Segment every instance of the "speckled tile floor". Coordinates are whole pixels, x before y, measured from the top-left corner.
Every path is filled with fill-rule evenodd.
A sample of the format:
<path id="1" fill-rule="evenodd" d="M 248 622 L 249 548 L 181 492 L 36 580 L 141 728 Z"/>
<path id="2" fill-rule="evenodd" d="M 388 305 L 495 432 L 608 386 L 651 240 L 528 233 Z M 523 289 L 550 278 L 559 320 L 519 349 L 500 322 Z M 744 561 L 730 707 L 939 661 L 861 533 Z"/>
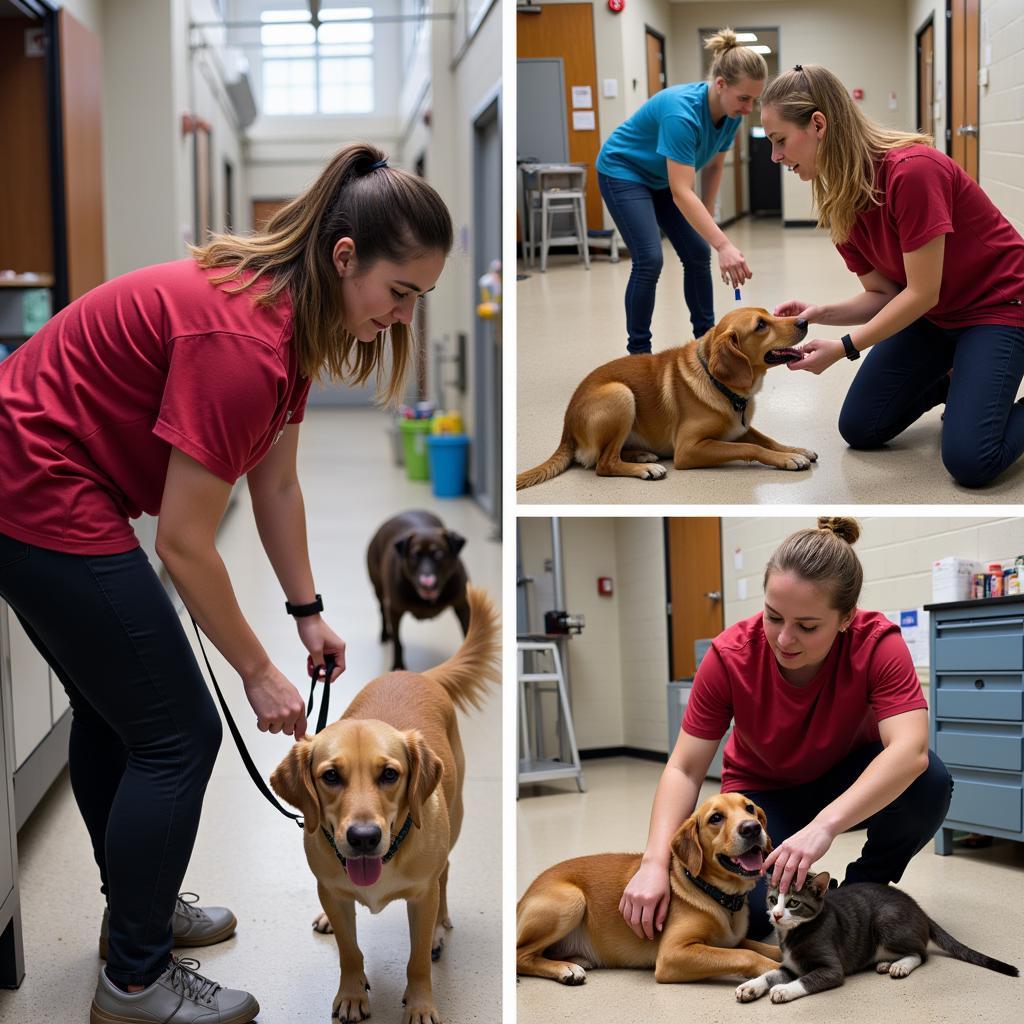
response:
<path id="1" fill-rule="evenodd" d="M 888 1019 L 906 1024 L 993 1024 L 1018 1016 L 1021 981 L 936 954 L 899 984 L 870 972 L 853 976 L 840 988 L 778 1007 L 764 999 L 752 1004 L 737 1004 L 734 993 L 738 980 L 725 979 L 680 985 L 658 985 L 651 972 L 635 970 L 594 970 L 583 986 L 568 987 L 543 979 L 524 977 L 517 984 L 518 1024 L 574 1024 L 599 1020 L 627 1024 L 677 1024 L 681 1021 L 699 1021 L 703 1024 L 749 1024 L 753 1021 L 782 1019 L 797 1024 L 873 1024 Z M 523 787 L 517 807 L 517 896 L 541 870 L 564 858 L 600 852 L 642 849 L 647 833 L 651 803 L 662 766 L 629 757 L 583 762 L 588 792 L 579 795 L 572 781 Z M 991 848 L 969 851 L 956 846 L 951 857 L 936 856 L 930 843 L 911 862 L 899 885 L 963 943 L 1024 968 L 1024 918 L 1024 844 L 997 839 Z M 819 866 L 840 875 L 864 843 L 863 831 L 840 835 Z M 707 780 L 701 798 L 718 791 L 718 780 Z"/>
<path id="2" fill-rule="evenodd" d="M 227 731 L 207 794 L 196 847 L 183 887 L 200 893 L 205 903 L 231 906 L 239 920 L 237 935 L 223 944 L 194 951 L 203 972 L 226 985 L 252 990 L 261 1004 L 261 1024 L 328 1022 L 338 978 L 335 938 L 315 934 L 309 925 L 318 909 L 315 881 L 306 864 L 299 830 L 267 804 L 247 776 Z M 409 482 L 390 462 L 382 413 L 371 410 L 310 410 L 299 449 L 314 571 L 326 605 L 325 617 L 347 641 L 348 670 L 333 690 L 332 717 L 338 716 L 360 687 L 390 666 L 390 651 L 378 643 L 379 617 L 364 562 L 365 546 L 378 524 L 390 514 L 409 507 L 430 507 L 468 539 L 462 556 L 472 579 L 500 599 L 501 548 L 481 510 L 468 499 L 435 501 L 427 484 Z M 96 944 L 103 903 L 87 837 L 65 777 L 60 778 L 18 835 L 26 969 L 20 990 L 0 992 L 0 1024 L 76 1024 L 87 1021 L 99 963 Z M 432 978 L 444 1020 L 461 1024 L 496 1024 L 501 1014 L 501 872 L 492 852 L 501 845 L 500 693 L 495 691 L 481 711 L 459 717 L 467 763 L 465 827 L 452 855 L 449 899 L 454 928 Z M 304 674 L 305 655 L 283 610 L 281 592 L 261 551 L 243 487 L 218 542 L 244 611 L 277 665 L 297 679 Z M 376 917 L 358 910 L 359 937 L 372 987 L 373 1021 L 400 1022 L 409 933 L 404 904 L 392 904 Z M 289 738 L 258 733 L 238 681 L 218 657 L 213 665 L 259 770 L 266 777 L 289 750 Z M 426 668 L 448 657 L 462 640 L 453 612 L 428 622 L 402 621 L 408 666 Z"/>
<path id="3" fill-rule="evenodd" d="M 858 366 L 844 361 L 819 376 L 777 368 L 768 373 L 757 399 L 755 427 L 776 440 L 817 451 L 820 460 L 805 472 L 786 472 L 755 464 L 737 463 L 711 469 L 676 471 L 668 464 L 668 477 L 659 481 L 599 477 L 576 465 L 558 478 L 517 493 L 518 504 L 933 504 L 1019 503 L 1024 500 L 1024 459 L 988 487 L 975 492 L 953 483 L 940 459 L 940 409 L 932 410 L 883 450 L 869 452 L 849 450 L 836 429 L 839 408 Z M 578 383 L 596 366 L 625 354 L 624 296 L 631 265 L 628 258 L 612 265 L 605 256 L 593 259 L 589 273 L 570 255 L 556 255 L 543 275 L 536 267 L 518 269 L 529 276 L 517 283 L 517 472 L 542 463 L 558 446 L 566 404 Z M 730 237 L 746 255 L 755 277 L 742 288 L 742 304 L 769 308 L 791 297 L 821 303 L 853 295 L 861 288 L 823 232 L 812 228 L 782 229 L 778 221 L 745 219 L 727 228 Z M 667 241 L 652 328 L 656 351 L 692 339 L 689 316 L 682 298 L 682 267 Z M 715 310 L 718 317 L 736 306 L 732 290 L 715 281 Z M 837 337 L 832 328 L 815 327 L 808 336 Z"/>

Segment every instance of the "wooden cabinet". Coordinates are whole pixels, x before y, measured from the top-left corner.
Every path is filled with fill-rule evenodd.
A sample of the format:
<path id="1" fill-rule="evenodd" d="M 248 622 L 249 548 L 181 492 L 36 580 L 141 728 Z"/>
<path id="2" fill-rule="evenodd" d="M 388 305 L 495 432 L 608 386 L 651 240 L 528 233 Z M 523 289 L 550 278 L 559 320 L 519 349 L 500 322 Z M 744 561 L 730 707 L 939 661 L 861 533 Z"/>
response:
<path id="1" fill-rule="evenodd" d="M 930 605 L 932 686 L 929 714 L 931 746 L 946 765 L 955 781 L 949 813 L 936 838 L 936 853 L 950 855 L 954 829 L 1016 839 L 1024 839 L 1024 596 L 1009 597 Z"/>

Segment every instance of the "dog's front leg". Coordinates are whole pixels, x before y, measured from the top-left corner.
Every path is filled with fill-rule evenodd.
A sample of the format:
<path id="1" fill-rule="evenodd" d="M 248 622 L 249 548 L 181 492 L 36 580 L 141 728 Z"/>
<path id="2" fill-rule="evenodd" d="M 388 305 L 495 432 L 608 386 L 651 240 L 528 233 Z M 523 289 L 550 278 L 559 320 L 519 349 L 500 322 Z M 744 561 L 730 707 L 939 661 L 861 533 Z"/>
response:
<path id="1" fill-rule="evenodd" d="M 796 452 L 777 452 L 756 443 L 737 441 L 725 441 L 713 438 L 693 439 L 690 435 L 677 440 L 673 459 L 676 470 L 719 466 L 734 461 L 757 462 L 784 470 L 804 470 L 810 466 L 811 458 Z"/>
<path id="2" fill-rule="evenodd" d="M 405 670 L 404 653 L 399 636 L 399 624 L 402 612 L 397 610 L 389 603 L 386 610 L 387 625 L 393 645 L 393 658 L 392 671 Z"/>
<path id="3" fill-rule="evenodd" d="M 431 950 L 433 934 L 439 906 L 439 881 L 435 878 L 419 898 L 407 900 L 407 906 L 410 934 L 410 955 L 407 967 L 407 986 L 403 999 L 405 1010 L 402 1024 L 442 1024 L 440 1015 L 434 1003 L 431 974 L 432 964 Z"/>
<path id="4" fill-rule="evenodd" d="M 340 972 L 339 987 L 332 1006 L 332 1019 L 336 1018 L 342 1024 L 353 1024 L 367 1019 L 370 1015 L 368 992 L 369 986 L 365 976 L 363 956 L 357 942 L 355 909 L 353 900 L 340 900 L 318 885 L 320 899 L 332 927 L 339 950 Z"/>
<path id="5" fill-rule="evenodd" d="M 744 939 L 738 944 L 740 948 L 749 949 L 777 962 L 782 962 L 782 956 L 780 948 L 776 945 L 771 944 L 749 939 Z"/>
<path id="6" fill-rule="evenodd" d="M 667 936 L 662 939 L 655 968 L 655 978 L 660 983 L 678 983 L 705 979 L 725 975 L 740 975 L 751 979 L 777 968 L 777 963 L 752 950 L 716 947 L 697 942 L 681 944 Z"/>
<path id="7" fill-rule="evenodd" d="M 749 426 L 746 433 L 738 441 L 756 444 L 773 451 L 805 455 L 811 462 L 817 461 L 817 453 L 804 448 L 789 446 L 777 441 Z"/>

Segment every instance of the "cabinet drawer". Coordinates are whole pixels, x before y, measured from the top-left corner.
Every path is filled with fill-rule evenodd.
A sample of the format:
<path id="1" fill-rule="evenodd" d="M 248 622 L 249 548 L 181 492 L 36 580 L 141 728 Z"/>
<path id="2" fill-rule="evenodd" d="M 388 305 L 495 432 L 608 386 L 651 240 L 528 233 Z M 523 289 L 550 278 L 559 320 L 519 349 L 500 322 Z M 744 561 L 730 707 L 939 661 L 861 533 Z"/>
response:
<path id="1" fill-rule="evenodd" d="M 1024 695 L 1017 680 L 1017 689 L 990 685 L 992 680 L 980 677 L 963 677 L 955 680 L 939 679 L 933 690 L 937 717 L 966 718 L 1006 721 L 1021 721 L 1024 716 Z M 983 683 L 980 688 L 976 686 L 977 681 Z"/>
<path id="2" fill-rule="evenodd" d="M 987 671 L 1014 670 L 1020 671 L 1024 666 L 1024 635 L 1019 625 L 1010 633 L 1002 631 L 1005 627 L 999 627 L 1000 632 L 971 632 L 963 634 L 952 632 L 937 636 L 934 643 L 935 660 L 934 671 L 959 670 L 983 672 Z"/>
<path id="3" fill-rule="evenodd" d="M 1021 832 L 1022 818 L 1022 792 L 1020 775 L 1007 778 L 1007 782 L 981 781 L 963 777 L 955 768 L 951 770 L 954 780 L 954 788 L 947 820 L 969 825 L 986 826 L 1014 832 Z"/>
<path id="4" fill-rule="evenodd" d="M 1019 725 L 1004 727 L 1004 731 L 994 731 L 991 726 L 978 726 L 973 728 L 969 725 L 939 721 L 937 725 L 935 748 L 937 755 L 948 765 L 960 765 L 972 767 L 998 769 L 1020 772 L 1024 767 L 1024 744 Z"/>

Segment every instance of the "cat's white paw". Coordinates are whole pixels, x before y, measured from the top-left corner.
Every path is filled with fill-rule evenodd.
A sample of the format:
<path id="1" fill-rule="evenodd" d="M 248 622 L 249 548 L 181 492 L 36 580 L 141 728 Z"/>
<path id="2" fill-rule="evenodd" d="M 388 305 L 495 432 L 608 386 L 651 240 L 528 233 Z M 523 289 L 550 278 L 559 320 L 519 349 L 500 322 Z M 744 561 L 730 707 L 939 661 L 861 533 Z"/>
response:
<path id="1" fill-rule="evenodd" d="M 799 998 L 808 994 L 801 981 L 797 980 L 786 984 L 773 986 L 770 991 L 770 998 L 773 1003 L 785 1003 Z"/>
<path id="2" fill-rule="evenodd" d="M 915 969 L 920 965 L 922 961 L 921 957 L 914 955 L 908 955 L 892 963 L 889 967 L 888 973 L 891 978 L 898 979 L 906 977 Z"/>
<path id="3" fill-rule="evenodd" d="M 737 987 L 735 992 L 737 1000 L 741 1002 L 751 1002 L 763 996 L 768 990 L 768 986 L 763 976 L 746 981 Z"/>

